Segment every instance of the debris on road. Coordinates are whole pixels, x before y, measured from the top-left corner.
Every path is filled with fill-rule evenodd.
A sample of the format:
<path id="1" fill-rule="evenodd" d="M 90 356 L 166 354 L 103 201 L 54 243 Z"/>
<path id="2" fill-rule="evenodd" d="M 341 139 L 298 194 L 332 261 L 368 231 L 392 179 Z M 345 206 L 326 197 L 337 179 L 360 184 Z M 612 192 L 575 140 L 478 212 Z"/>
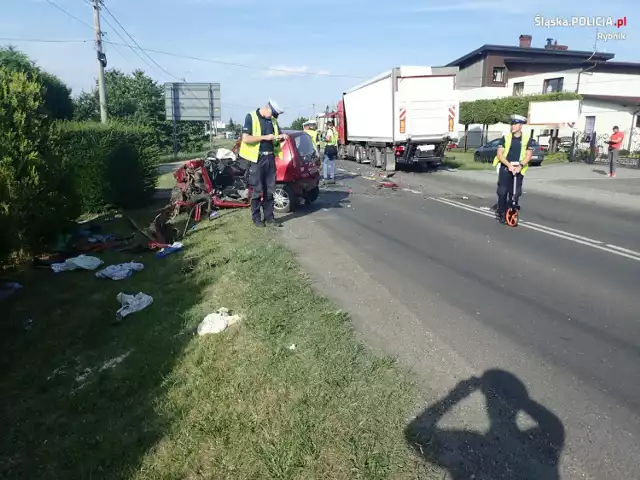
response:
<path id="1" fill-rule="evenodd" d="M 222 307 L 216 312 L 207 315 L 199 325 L 196 332 L 201 336 L 209 334 L 216 334 L 225 330 L 230 326 L 240 322 L 243 318 L 238 315 L 230 315 L 229 309 Z"/>

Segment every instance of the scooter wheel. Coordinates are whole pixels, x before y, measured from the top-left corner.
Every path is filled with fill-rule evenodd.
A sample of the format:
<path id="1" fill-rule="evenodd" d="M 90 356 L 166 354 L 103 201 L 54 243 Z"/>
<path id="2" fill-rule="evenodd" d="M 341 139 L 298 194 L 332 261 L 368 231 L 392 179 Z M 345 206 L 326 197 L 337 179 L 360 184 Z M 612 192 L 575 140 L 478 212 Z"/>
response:
<path id="1" fill-rule="evenodd" d="M 519 219 L 518 210 L 514 208 L 511 208 L 507 210 L 506 215 L 506 222 L 508 226 L 512 227 L 516 227 L 518 224 Z"/>

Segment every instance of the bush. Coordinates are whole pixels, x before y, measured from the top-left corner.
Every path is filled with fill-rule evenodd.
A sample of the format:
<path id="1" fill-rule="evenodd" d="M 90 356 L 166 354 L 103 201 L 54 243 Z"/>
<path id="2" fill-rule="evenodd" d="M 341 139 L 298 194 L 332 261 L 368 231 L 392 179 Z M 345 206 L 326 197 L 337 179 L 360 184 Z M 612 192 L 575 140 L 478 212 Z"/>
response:
<path id="1" fill-rule="evenodd" d="M 157 177 L 157 161 L 158 153 L 152 129 L 120 122 L 112 122 L 105 124 L 90 122 L 61 122 L 56 125 L 57 153 L 71 165 L 74 171 L 76 188 L 80 197 L 83 212 L 97 212 L 112 208 L 137 208 L 147 205 L 154 194 Z"/>
<path id="2" fill-rule="evenodd" d="M 558 152 L 554 153 L 550 153 L 544 156 L 544 163 L 550 164 L 551 163 L 564 163 L 569 161 L 569 157 L 568 153 L 564 152 Z"/>
<path id="3" fill-rule="evenodd" d="M 72 173 L 63 159 L 55 156 L 51 150 L 51 125 L 46 114 L 43 85 L 36 74 L 17 71 L 0 66 L 0 259 L 4 259 L 13 251 L 21 249 L 31 252 L 40 250 L 48 243 L 79 214 L 79 202 L 74 192 Z"/>
<path id="4" fill-rule="evenodd" d="M 570 100 L 581 99 L 581 96 L 572 92 L 558 92 L 556 93 L 534 95 L 512 96 L 493 99 L 484 99 L 467 102 L 461 102 L 460 107 L 459 123 L 465 125 L 476 124 L 487 125 L 491 125 L 499 123 L 509 123 L 510 116 L 514 114 L 528 116 L 530 102 Z"/>

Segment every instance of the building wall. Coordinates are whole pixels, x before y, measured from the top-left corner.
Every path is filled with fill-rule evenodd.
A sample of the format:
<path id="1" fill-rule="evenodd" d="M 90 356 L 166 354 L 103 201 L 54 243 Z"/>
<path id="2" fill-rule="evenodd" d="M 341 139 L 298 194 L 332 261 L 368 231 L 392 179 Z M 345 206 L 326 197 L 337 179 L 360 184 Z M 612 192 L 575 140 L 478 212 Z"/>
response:
<path id="1" fill-rule="evenodd" d="M 460 90 L 482 87 L 482 83 L 484 68 L 484 58 L 459 71 L 456 77 L 456 88 Z"/>
<path id="2" fill-rule="evenodd" d="M 598 135 L 609 134 L 616 124 L 625 134 L 625 148 L 629 147 L 629 141 L 633 140 L 630 146 L 632 150 L 640 147 L 640 135 L 635 127 L 637 119 L 633 114 L 637 108 L 614 102 L 599 101 L 587 99 L 583 101 L 581 117 L 575 127 L 576 131 L 583 132 L 586 128 L 586 116 L 595 116 L 595 130 Z M 542 94 L 545 79 L 563 77 L 563 91 L 576 91 L 579 69 L 573 69 L 553 72 L 539 73 L 526 72 L 523 76 L 516 76 L 518 72 L 510 72 L 505 87 L 485 87 L 462 90 L 460 94 L 460 102 L 504 97 L 513 95 L 513 87 L 515 83 L 524 82 L 524 94 Z M 579 93 L 595 95 L 626 96 L 640 96 L 640 75 L 585 72 L 580 75 Z M 470 147 L 480 146 L 482 126 L 470 124 L 467 142 Z M 508 131 L 508 125 L 496 124 L 489 127 L 487 136 L 489 141 L 502 135 Z M 464 143 L 464 125 L 458 125 L 460 144 Z M 571 136 L 574 130 L 566 128 L 560 130 L 559 136 Z M 536 127 L 535 136 L 543 133 L 545 127 Z M 546 143 L 545 137 L 540 139 L 542 145 Z"/>
<path id="3" fill-rule="evenodd" d="M 543 94 L 544 80 L 563 77 L 563 90 L 573 92 L 579 87 L 579 94 L 622 96 L 640 96 L 640 75 L 611 73 L 585 72 L 579 75 L 580 69 L 573 69 L 561 71 L 533 74 L 526 74 L 526 76 L 516 76 L 517 72 L 510 72 L 508 83 L 509 95 L 513 94 L 513 84 L 524 82 L 524 94 Z M 578 75 L 581 81 L 578 87 Z"/>

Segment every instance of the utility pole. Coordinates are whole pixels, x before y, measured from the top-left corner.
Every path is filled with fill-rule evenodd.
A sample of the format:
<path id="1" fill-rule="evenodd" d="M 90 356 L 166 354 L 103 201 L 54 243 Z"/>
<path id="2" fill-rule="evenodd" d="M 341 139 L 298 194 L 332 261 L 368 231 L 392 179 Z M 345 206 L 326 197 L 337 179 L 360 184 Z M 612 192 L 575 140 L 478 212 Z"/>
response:
<path id="1" fill-rule="evenodd" d="M 107 64 L 106 56 L 103 52 L 102 47 L 102 34 L 100 22 L 100 4 L 101 0 L 93 0 L 94 15 L 95 45 L 98 63 L 98 81 L 99 99 L 101 118 L 101 123 L 107 123 L 107 117 L 106 90 L 105 83 L 105 75 L 104 71 Z"/>

